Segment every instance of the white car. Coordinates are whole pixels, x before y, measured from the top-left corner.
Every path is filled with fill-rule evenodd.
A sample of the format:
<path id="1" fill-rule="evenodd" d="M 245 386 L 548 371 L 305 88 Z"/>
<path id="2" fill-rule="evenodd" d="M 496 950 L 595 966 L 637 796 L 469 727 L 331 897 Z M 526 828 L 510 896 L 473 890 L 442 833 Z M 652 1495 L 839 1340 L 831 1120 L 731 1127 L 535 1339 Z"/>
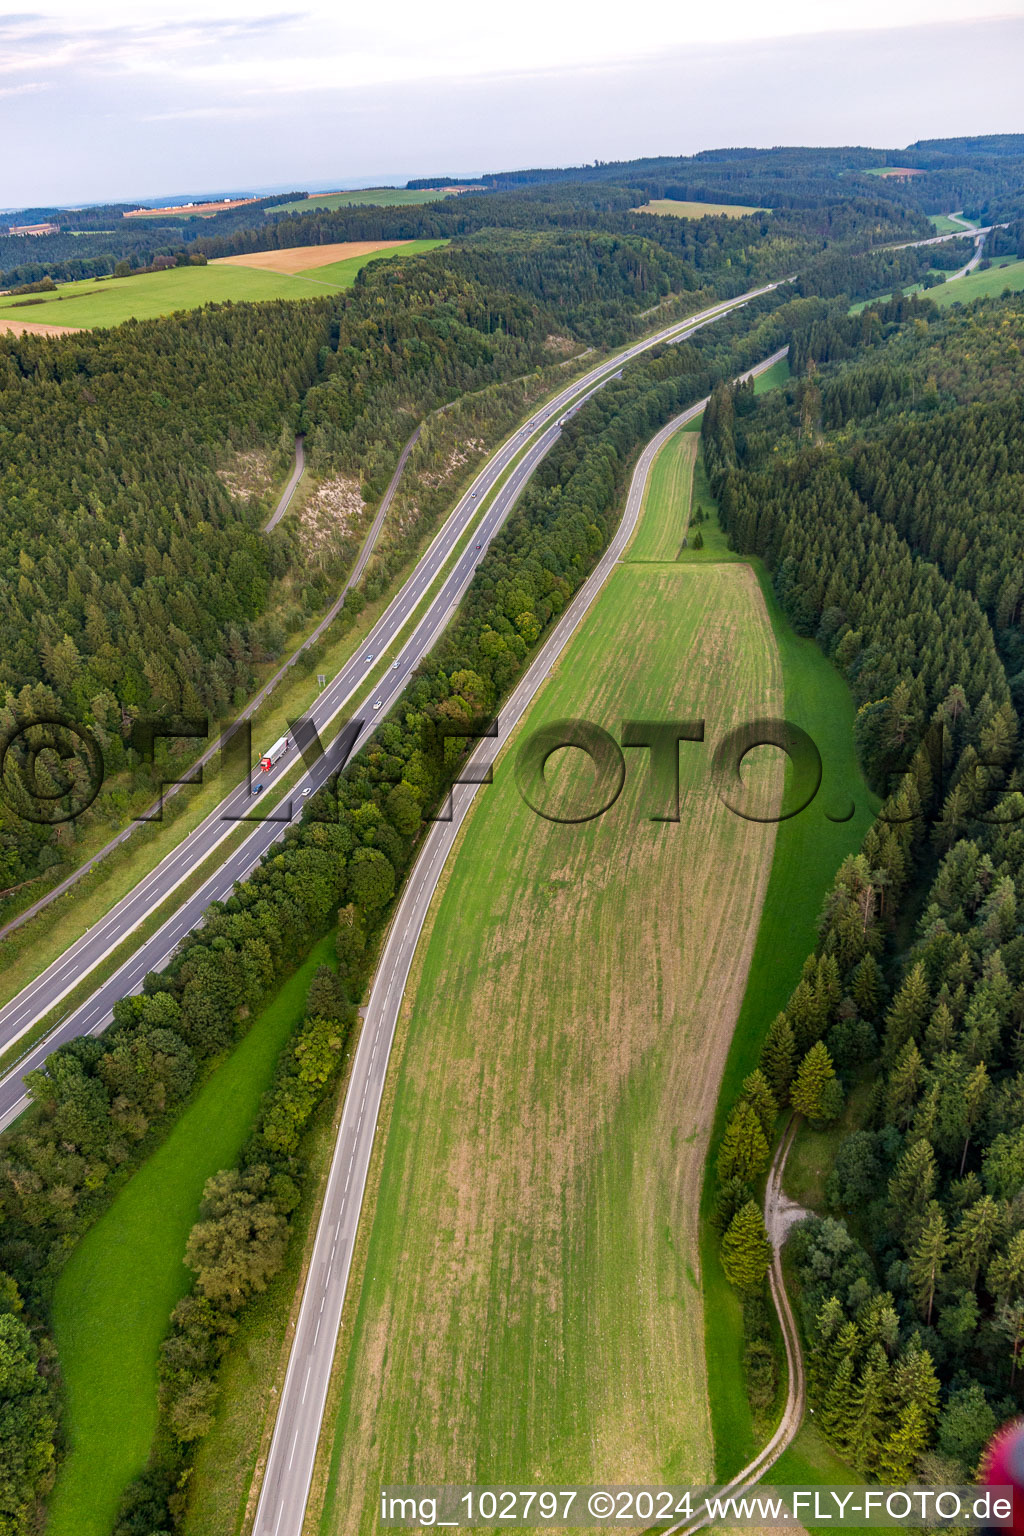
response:
<path id="1" fill-rule="evenodd" d="M 382 706 L 382 700 L 379 699 L 374 702 L 373 707 L 373 711 L 378 711 Z"/>
<path id="2" fill-rule="evenodd" d="M 311 795 L 313 791 L 311 787 L 307 787 L 302 790 L 302 798 L 305 798 Z"/>
<path id="3" fill-rule="evenodd" d="M 392 664 L 392 670 L 397 670 L 399 665 L 399 661 L 395 660 Z"/>
<path id="4" fill-rule="evenodd" d="M 364 657 L 364 662 L 372 662 L 374 659 L 374 653 L 367 653 Z"/>

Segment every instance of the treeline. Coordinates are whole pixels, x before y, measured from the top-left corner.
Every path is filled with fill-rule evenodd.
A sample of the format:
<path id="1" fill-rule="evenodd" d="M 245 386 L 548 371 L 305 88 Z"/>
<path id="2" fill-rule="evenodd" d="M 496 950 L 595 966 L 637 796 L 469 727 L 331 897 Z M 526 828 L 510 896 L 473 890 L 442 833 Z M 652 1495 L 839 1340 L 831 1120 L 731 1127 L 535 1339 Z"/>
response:
<path id="1" fill-rule="evenodd" d="M 794 626 L 815 637 L 849 681 L 859 707 L 855 727 L 864 770 L 887 798 L 858 855 L 845 861 L 826 899 L 816 948 L 789 1003 L 767 1031 L 759 1064 L 731 1113 L 719 1152 L 716 1213 L 727 1274 L 756 1295 L 769 1255 L 756 1192 L 780 1110 L 791 1110 L 819 1126 L 835 1123 L 854 1087 L 853 1122 L 825 1187 L 834 1215 L 805 1224 L 794 1241 L 815 1420 L 844 1458 L 881 1481 L 959 1482 L 971 1475 L 991 1431 L 1024 1404 L 1019 1358 L 1024 1336 L 1024 929 L 1024 798 L 1017 721 L 1000 655 L 1012 650 L 999 597 L 1019 546 L 1010 523 L 987 559 L 970 561 L 973 503 L 992 491 L 1001 508 L 1019 414 L 1006 399 L 1007 309 L 993 304 L 966 316 L 911 316 L 905 328 L 881 335 L 898 305 L 875 310 L 875 321 L 819 310 L 791 348 L 803 376 L 764 410 L 788 430 L 788 451 L 767 463 L 757 401 L 720 389 L 706 419 L 705 440 L 725 524 L 736 547 L 762 555 Z M 876 414 L 862 390 L 866 368 L 896 376 L 938 357 L 947 363 L 946 391 L 889 390 L 887 410 L 866 443 L 847 448 L 849 414 L 831 441 L 820 430 L 840 399 L 871 422 Z M 933 455 L 959 476 L 956 492 L 925 517 L 934 482 L 917 501 L 915 477 L 927 476 Z M 958 409 L 951 368 L 960 353 L 959 389 L 972 388 L 989 363 L 995 403 Z M 817 366 L 814 357 L 859 335 L 877 356 Z M 904 913 L 912 900 L 921 913 L 913 946 L 899 952 Z M 992 340 L 964 350 L 964 339 L 988 331 Z M 998 645 L 986 612 L 1003 615 Z M 954 561 L 951 541 L 959 525 L 966 535 Z"/>
<path id="2" fill-rule="evenodd" d="M 298 1207 L 307 1170 L 299 1149 L 312 1117 L 334 1089 L 356 1013 L 332 968 L 324 965 L 317 970 L 306 996 L 304 1021 L 281 1053 L 273 1083 L 264 1097 L 253 1131 L 235 1168 L 222 1170 L 206 1181 L 198 1219 L 190 1232 L 183 1261 L 194 1275 L 193 1290 L 175 1306 L 159 1360 L 159 1426 L 146 1470 L 124 1491 L 113 1536 L 145 1536 L 174 1527 L 186 1507 L 184 1468 L 213 1424 L 219 1397 L 218 1373 L 243 1309 L 262 1292 L 283 1264 L 290 1236 L 291 1218 Z"/>
<path id="3" fill-rule="evenodd" d="M 745 147 L 705 150 L 691 157 L 658 157 L 557 169 L 535 169 L 484 175 L 482 184 L 498 189 L 567 181 L 606 182 L 643 189 L 648 196 L 733 202 L 772 207 L 808 207 L 857 195 L 873 195 L 910 211 L 939 212 L 964 208 L 969 214 L 1005 216 L 1005 210 L 1018 204 L 1024 184 L 1024 156 L 1012 135 L 997 144 L 992 137 L 941 141 L 921 141 L 904 149 L 873 149 L 859 146 L 836 148 L 783 146 L 759 150 Z M 869 175 L 870 171 L 883 166 L 916 168 L 926 173 L 903 180 Z"/>
<path id="4" fill-rule="evenodd" d="M 23 1298 L 13 1277 L 0 1269 L 0 1529 L 13 1536 L 38 1528 L 39 1502 L 52 1485 L 55 1463 L 54 1443 L 57 1426 L 57 1394 L 55 1388 L 55 1363 L 49 1341 L 25 1321 Z"/>
<path id="5" fill-rule="evenodd" d="M 196 236 L 194 247 L 211 258 L 265 249 L 363 239 L 404 238 L 463 238 L 496 229 L 534 234 L 545 231 L 604 233 L 625 240 L 641 239 L 662 247 L 701 273 L 716 273 L 723 292 L 736 292 L 752 277 L 788 275 L 805 261 L 830 251 L 908 240 L 933 232 L 926 219 L 879 195 L 879 184 L 872 179 L 871 185 L 801 207 L 781 206 L 767 212 L 751 206 L 750 221 L 712 214 L 686 220 L 643 213 L 638 208 L 650 195 L 664 195 L 656 188 L 642 190 L 583 181 L 562 181 L 464 195 L 435 204 L 390 208 L 365 206 L 332 210 L 321 207 L 274 216 L 272 209 L 260 224 L 220 235 L 215 224 Z"/>
<path id="6" fill-rule="evenodd" d="M 438 810 L 466 747 L 465 733 L 479 727 L 521 673 L 532 651 L 591 570 L 616 521 L 632 458 L 657 427 L 720 378 L 774 349 L 780 299 L 769 295 L 744 315 L 732 314 L 684 344 L 630 367 L 574 417 L 483 559 L 460 614 L 415 676 L 394 716 L 382 723 L 369 747 L 311 801 L 306 815 L 224 903 L 215 903 L 163 973 L 147 976 L 142 995 L 119 1002 L 109 1031 L 57 1049 L 28 1083 L 39 1113 L 17 1125 L 0 1148 L 0 1261 L 16 1276 L 35 1307 L 44 1312 L 54 1279 L 71 1248 L 182 1106 L 209 1061 L 232 1046 L 263 1002 L 319 936 L 337 922 L 338 972 L 346 1006 L 360 997 L 386 915 L 430 817 Z M 228 1239 L 217 1231 L 240 1187 L 234 1176 L 212 1191 L 192 1251 L 199 1293 L 173 1327 L 163 1373 L 164 1423 L 182 1449 L 189 1441 L 173 1428 L 201 1425 L 210 1409 L 212 1372 L 225 1334 L 206 1309 L 205 1275 L 213 1288 Z M 245 1167 L 273 1169 L 293 1154 L 314 1092 L 303 1087 L 299 1045 L 273 1092 Z M 291 1195 L 270 1171 L 245 1200 L 262 1207 L 261 1228 L 277 1253 Z M 239 1299 L 264 1260 L 245 1238 Z M 311 1012 L 313 1020 L 327 1017 L 322 999 Z"/>

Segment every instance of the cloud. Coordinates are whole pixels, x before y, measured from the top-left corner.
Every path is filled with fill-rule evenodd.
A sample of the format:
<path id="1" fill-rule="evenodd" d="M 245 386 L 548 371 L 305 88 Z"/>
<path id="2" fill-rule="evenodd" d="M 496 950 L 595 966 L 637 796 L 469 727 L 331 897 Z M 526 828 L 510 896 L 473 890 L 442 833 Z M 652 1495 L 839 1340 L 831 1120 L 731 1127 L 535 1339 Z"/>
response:
<path id="1" fill-rule="evenodd" d="M 363 59 L 379 72 L 411 68 L 409 51 L 375 59 L 365 21 L 346 33 L 344 47 L 307 12 L 281 11 L 270 17 L 231 18 L 56 29 L 84 50 L 80 58 L 52 70 L 21 70 L 0 105 L 0 136 L 33 144 L 33 155 L 5 165 L 5 202 L 35 205 L 309 185 L 325 187 L 435 175 L 691 152 L 717 145 L 790 143 L 903 145 L 919 137 L 1019 130 L 1019 71 L 1024 25 L 1018 18 L 684 45 L 663 43 L 656 58 L 628 57 L 560 65 L 543 56 L 488 54 L 486 67 L 452 75 L 446 56 L 412 58 L 415 75 L 358 82 Z M 36 48 L 42 23 L 0 17 L 0 55 L 18 27 Z M 316 69 L 304 67 L 311 26 L 322 42 Z M 142 65 L 134 66 L 144 38 L 157 38 Z M 117 57 L 104 56 L 105 37 L 119 38 Z M 60 92 L 38 93 L 47 82 Z"/>
<path id="2" fill-rule="evenodd" d="M 161 20 L 105 26 L 68 26 L 55 18 L 33 13 L 0 15 L 0 71 L 31 69 L 94 71 L 110 75 L 153 72 L 173 74 L 195 63 L 205 63 L 213 52 L 222 66 L 225 50 L 240 44 L 259 44 L 307 19 L 306 12 L 283 12 L 260 16 Z M 264 45 L 265 57 L 272 57 Z"/>

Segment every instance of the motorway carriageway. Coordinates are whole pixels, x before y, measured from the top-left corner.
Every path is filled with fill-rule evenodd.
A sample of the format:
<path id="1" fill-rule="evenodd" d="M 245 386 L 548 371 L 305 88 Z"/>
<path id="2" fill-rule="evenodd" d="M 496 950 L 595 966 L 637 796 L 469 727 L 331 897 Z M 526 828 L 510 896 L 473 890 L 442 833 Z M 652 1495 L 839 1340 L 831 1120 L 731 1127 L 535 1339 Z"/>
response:
<path id="1" fill-rule="evenodd" d="M 255 829 L 138 949 L 80 1005 L 22 1057 L 0 1082 L 0 1131 L 6 1129 L 29 1104 L 23 1075 L 39 1068 L 57 1044 L 106 1029 L 114 1001 L 141 990 L 146 973 L 164 968 L 182 938 L 200 923 L 203 912 L 215 900 L 226 900 L 236 882 L 245 879 L 301 808 L 305 794 L 319 789 L 347 757 L 364 746 L 449 621 L 490 542 L 507 517 L 528 479 L 559 435 L 559 417 L 619 373 L 626 362 L 661 343 L 682 337 L 778 285 L 773 282 L 678 321 L 609 358 L 538 408 L 484 466 L 365 641 L 320 695 L 308 716 L 321 734 L 344 708 L 403 630 L 495 484 L 514 466 L 398 656 L 398 662 L 362 700 L 328 751 L 305 771 L 285 801 L 252 823 Z M 246 782 L 234 791 L 127 895 L 0 1011 L 0 1051 L 5 1051 L 48 1013 L 157 909 L 241 823 L 260 814 Z M 289 770 L 297 754 L 292 751 L 265 779 L 272 783 Z"/>
<path id="2" fill-rule="evenodd" d="M 387 1067 L 402 997 L 429 905 L 444 865 L 481 783 L 628 545 L 638 520 L 650 469 L 659 450 L 678 429 L 699 415 L 708 403 L 703 399 L 669 422 L 645 447 L 633 475 L 623 516 L 610 544 L 531 663 L 506 704 L 498 712 L 498 736 L 484 739 L 468 760 L 464 773 L 477 782 L 456 784 L 451 793 L 451 819 L 433 822 L 400 897 L 372 984 L 337 1137 L 262 1486 L 252 1536 L 301 1536 Z M 766 371 L 789 351 L 785 347 L 743 375 L 744 379 Z"/>

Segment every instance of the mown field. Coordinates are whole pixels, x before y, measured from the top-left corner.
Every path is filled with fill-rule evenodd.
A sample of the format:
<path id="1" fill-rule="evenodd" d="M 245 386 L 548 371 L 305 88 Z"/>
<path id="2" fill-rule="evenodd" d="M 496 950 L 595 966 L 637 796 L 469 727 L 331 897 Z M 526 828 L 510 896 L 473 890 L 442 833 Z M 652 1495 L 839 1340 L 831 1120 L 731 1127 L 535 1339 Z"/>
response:
<path id="1" fill-rule="evenodd" d="M 920 283 L 904 288 L 903 293 L 924 293 L 942 307 L 957 303 L 968 303 L 977 298 L 999 296 L 1008 288 L 1015 292 L 1024 289 L 1024 262 L 1012 256 L 994 258 L 988 270 L 977 269 L 963 277 L 951 281 L 948 279 L 940 285 L 925 291 Z M 872 299 L 860 301 L 850 307 L 850 313 L 859 313 L 870 304 L 890 295 L 884 294 Z M 970 248 L 965 242 L 965 263 Z"/>
<path id="2" fill-rule="evenodd" d="M 1018 260 L 1005 263 L 994 263 L 990 269 L 983 271 L 977 269 L 952 283 L 948 282 L 929 291 L 929 296 L 942 307 L 955 303 L 966 303 L 978 298 L 997 296 L 1008 288 L 1016 292 L 1024 289 L 1024 261 Z"/>
<path id="3" fill-rule="evenodd" d="M 699 218 L 711 215 L 722 215 L 738 218 L 749 216 L 753 214 L 770 211 L 764 208 L 724 203 L 700 202 L 664 198 L 651 200 L 635 211 L 640 212 L 685 218 Z"/>
<path id="4" fill-rule="evenodd" d="M 622 563 L 542 691 L 468 823 L 424 941 L 400 1025 L 394 1092 L 358 1303 L 347 1322 L 323 1534 L 375 1530 L 379 1483 L 525 1478 L 700 1481 L 714 1466 L 705 1368 L 696 1217 L 706 1143 L 723 1063 L 742 995 L 771 860 L 774 828 L 734 816 L 715 795 L 710 747 L 741 718 L 782 709 L 782 680 L 774 638 L 754 572 L 739 561 L 709 565 Z M 648 753 L 630 749 L 624 791 L 604 817 L 572 826 L 539 819 L 517 794 L 511 761 L 527 730 L 568 714 L 596 721 L 618 736 L 623 717 L 707 718 L 708 743 L 680 748 L 680 822 L 649 820 Z M 752 764 L 752 788 L 771 801 L 782 782 L 776 763 Z M 573 772 L 560 753 L 549 768 L 562 788 Z M 645 519 L 675 511 L 649 499 Z"/>
<path id="5" fill-rule="evenodd" d="M 129 319 L 150 319 L 213 302 L 302 299 L 350 287 L 358 271 L 370 261 L 409 256 L 434 248 L 443 242 L 433 240 L 410 243 L 291 275 L 226 263 L 176 268 L 119 279 L 109 278 L 59 285 L 55 294 L 32 296 L 33 302 L 25 304 L 25 296 L 0 298 L 0 318 L 88 329 L 117 325 Z"/>
<path id="6" fill-rule="evenodd" d="M 145 1464 L 157 1422 L 157 1358 L 172 1309 L 188 1287 L 190 1276 L 182 1261 L 188 1234 L 197 1216 L 203 1185 L 212 1174 L 234 1163 L 254 1121 L 261 1097 L 269 1085 L 278 1055 L 302 1016 L 306 991 L 317 965 L 331 958 L 331 941 L 321 943 L 255 1022 L 240 1044 L 210 1077 L 164 1141 L 120 1192 L 108 1210 L 77 1246 L 59 1279 L 52 1317 L 66 1394 L 69 1447 L 51 1499 L 47 1536 L 109 1536 L 122 1490 Z"/>
<path id="7" fill-rule="evenodd" d="M 964 229 L 964 223 L 950 218 L 945 214 L 932 214 L 927 216 L 932 224 L 936 234 L 949 234 Z M 976 220 L 967 219 L 966 223 L 977 224 Z"/>
<path id="8" fill-rule="evenodd" d="M 322 194 L 312 194 L 306 199 L 300 199 L 274 205 L 267 210 L 268 216 L 274 217 L 283 212 L 305 212 L 317 209 L 334 209 L 353 206 L 391 206 L 420 205 L 458 194 L 460 189 L 456 187 L 439 187 L 429 189 L 383 188 L 359 189 Z"/>

